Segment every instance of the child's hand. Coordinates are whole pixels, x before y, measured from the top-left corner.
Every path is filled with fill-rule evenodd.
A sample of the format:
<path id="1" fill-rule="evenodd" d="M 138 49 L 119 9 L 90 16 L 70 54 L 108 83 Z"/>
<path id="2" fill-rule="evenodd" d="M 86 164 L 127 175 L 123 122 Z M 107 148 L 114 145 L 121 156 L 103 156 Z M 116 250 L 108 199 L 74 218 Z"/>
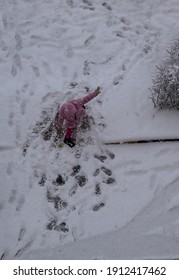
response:
<path id="1" fill-rule="evenodd" d="M 102 93 L 101 92 L 101 91 L 100 87 L 96 87 L 98 88 L 94 91 L 98 94 Z"/>

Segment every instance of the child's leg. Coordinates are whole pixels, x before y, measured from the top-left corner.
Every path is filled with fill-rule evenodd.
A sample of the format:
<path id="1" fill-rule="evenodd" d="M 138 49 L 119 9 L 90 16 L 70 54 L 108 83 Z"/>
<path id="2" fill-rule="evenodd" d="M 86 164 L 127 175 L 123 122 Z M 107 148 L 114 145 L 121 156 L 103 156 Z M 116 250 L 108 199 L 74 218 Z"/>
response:
<path id="1" fill-rule="evenodd" d="M 67 128 L 65 136 L 67 139 L 71 138 L 73 131 L 74 133 L 75 128 Z"/>
<path id="2" fill-rule="evenodd" d="M 64 144 L 65 143 L 71 147 L 74 147 L 76 143 L 75 142 L 71 137 L 73 132 L 74 132 L 75 128 L 67 128 L 64 140 Z"/>
<path id="3" fill-rule="evenodd" d="M 74 141 L 76 141 L 77 129 L 78 128 L 75 128 L 71 135 L 71 139 Z"/>

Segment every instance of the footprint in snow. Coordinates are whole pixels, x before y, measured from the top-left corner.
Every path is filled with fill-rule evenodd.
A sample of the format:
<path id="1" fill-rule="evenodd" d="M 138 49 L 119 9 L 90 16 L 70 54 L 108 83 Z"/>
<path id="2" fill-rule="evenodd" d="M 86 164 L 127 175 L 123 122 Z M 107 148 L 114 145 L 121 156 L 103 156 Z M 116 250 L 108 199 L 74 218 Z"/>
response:
<path id="1" fill-rule="evenodd" d="M 7 175 L 10 176 L 12 175 L 14 167 L 14 163 L 13 162 L 9 162 L 7 166 L 6 171 Z"/>
<path id="2" fill-rule="evenodd" d="M 7 15 L 3 15 L 2 18 L 3 23 L 4 27 L 5 31 L 6 30 L 8 26 L 8 22 Z"/>
<path id="3" fill-rule="evenodd" d="M 94 154 L 94 158 L 98 159 L 99 161 L 104 162 L 107 158 L 108 157 L 104 155 Z"/>
<path id="4" fill-rule="evenodd" d="M 122 76 L 124 75 L 119 74 L 121 75 L 116 76 L 113 81 L 114 86 L 115 85 L 117 85 L 121 82 L 119 81 L 122 81 L 124 77 Z"/>
<path id="5" fill-rule="evenodd" d="M 101 169 L 105 174 L 109 176 L 113 175 L 112 174 L 112 171 L 108 168 L 107 168 L 104 166 L 102 166 Z M 93 173 L 94 177 L 98 176 L 100 172 L 100 169 L 98 168 L 97 168 L 94 173 L 94 175 Z"/>
<path id="6" fill-rule="evenodd" d="M 9 203 L 12 203 L 16 200 L 17 192 L 14 188 L 11 192 L 11 194 L 9 198 Z"/>
<path id="7" fill-rule="evenodd" d="M 59 174 L 55 181 L 53 181 L 53 184 L 57 186 L 63 186 L 66 182 L 66 180 Z"/>
<path id="8" fill-rule="evenodd" d="M 73 172 L 72 171 L 71 176 L 75 176 L 78 172 L 79 174 L 80 169 L 81 171 L 81 166 L 79 165 L 77 165 L 72 168 Z"/>
<path id="9" fill-rule="evenodd" d="M 92 35 L 88 38 L 87 38 L 84 44 L 85 46 L 89 46 L 92 42 L 93 41 L 95 40 L 95 36 L 93 35 Z"/>
<path id="10" fill-rule="evenodd" d="M 60 223 L 60 224 L 55 226 L 54 229 L 54 230 L 59 231 L 65 233 L 69 232 L 69 230 L 65 222 L 64 222 Z"/>
<path id="11" fill-rule="evenodd" d="M 71 196 L 75 195 L 77 190 L 78 186 L 76 183 L 69 191 L 69 195 Z"/>
<path id="12" fill-rule="evenodd" d="M 109 177 L 104 179 L 103 178 L 103 183 L 110 185 L 110 184 L 114 184 L 116 182 L 114 178 L 113 177 Z"/>
<path id="13" fill-rule="evenodd" d="M 106 205 L 102 202 L 103 203 L 100 203 L 96 205 L 93 207 L 93 211 L 97 212 L 98 211 Z"/>
<path id="14" fill-rule="evenodd" d="M 95 186 L 95 195 L 98 195 L 96 196 L 101 195 L 102 191 L 101 190 L 100 184 L 98 182 Z"/>
<path id="15" fill-rule="evenodd" d="M 36 78 L 40 77 L 40 71 L 38 67 L 33 65 L 32 66 L 33 73 L 34 73 Z"/>
<path id="16" fill-rule="evenodd" d="M 23 46 L 22 41 L 20 34 L 17 33 L 15 36 L 16 45 L 16 49 L 18 50 L 22 49 Z"/>
<path id="17" fill-rule="evenodd" d="M 12 127 L 14 124 L 14 117 L 15 115 L 13 111 L 11 111 L 10 113 L 9 111 L 8 123 L 9 127 Z"/>
<path id="18" fill-rule="evenodd" d="M 106 175 L 111 176 L 112 175 L 112 171 L 104 166 L 102 166 L 101 169 Z"/>
<path id="19" fill-rule="evenodd" d="M 47 179 L 46 176 L 45 172 L 43 175 L 42 173 L 42 176 L 39 182 L 39 185 L 44 186 Z"/>
<path id="20" fill-rule="evenodd" d="M 54 207 L 57 211 L 65 208 L 68 206 L 68 203 L 60 198 L 57 194 L 56 196 L 51 195 L 49 191 L 47 191 L 47 198 L 48 202 L 50 202 L 54 204 Z"/>
<path id="21" fill-rule="evenodd" d="M 21 101 L 20 108 L 21 115 L 25 115 L 26 113 L 26 100 L 24 99 Z"/>
<path id="22" fill-rule="evenodd" d="M 105 2 L 101 5 L 110 11 L 112 11 L 112 7 L 108 4 Z"/>
<path id="23" fill-rule="evenodd" d="M 17 203 L 16 210 L 16 211 L 20 211 L 22 208 L 25 202 L 24 194 L 23 196 L 22 194 L 18 201 Z"/>
<path id="24" fill-rule="evenodd" d="M 90 69 L 91 71 L 90 62 L 86 60 L 84 62 L 83 74 L 86 75 L 90 75 Z"/>
<path id="25" fill-rule="evenodd" d="M 20 68 L 19 69 L 20 71 L 22 69 L 22 65 L 20 55 L 19 54 L 15 54 L 13 58 L 14 63 L 14 67 Z"/>
<path id="26" fill-rule="evenodd" d="M 81 187 L 85 186 L 88 180 L 85 175 L 79 175 L 75 176 L 75 179 L 78 185 Z"/>
<path id="27" fill-rule="evenodd" d="M 87 0 L 83 0 L 83 3 L 87 4 L 88 6 L 92 6 L 92 5 L 91 1 Z"/>
<path id="28" fill-rule="evenodd" d="M 115 158 L 115 154 L 109 151 L 106 151 L 108 156 L 111 158 L 109 159 L 114 159 Z"/>
<path id="29" fill-rule="evenodd" d="M 100 171 L 100 170 L 101 169 L 97 168 L 94 173 L 93 176 L 95 177 L 99 175 Z"/>
<path id="30" fill-rule="evenodd" d="M 51 221 L 47 226 L 47 229 L 50 230 L 54 230 L 62 232 L 67 233 L 69 230 L 65 222 L 63 222 L 59 224 L 57 224 L 57 220 L 56 218 L 52 220 Z"/>

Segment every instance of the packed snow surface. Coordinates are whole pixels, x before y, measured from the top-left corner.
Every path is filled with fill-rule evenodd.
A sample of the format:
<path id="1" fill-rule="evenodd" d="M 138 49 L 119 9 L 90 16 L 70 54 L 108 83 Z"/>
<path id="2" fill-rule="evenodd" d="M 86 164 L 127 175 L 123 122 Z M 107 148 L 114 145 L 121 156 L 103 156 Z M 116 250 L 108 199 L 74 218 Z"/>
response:
<path id="1" fill-rule="evenodd" d="M 159 111 L 155 109 L 150 98 L 150 89 L 156 65 L 160 65 L 165 58 L 166 50 L 178 36 L 179 24 L 179 3 L 175 0 L 113 0 L 109 1 L 79 0 L 0 0 L 0 83 L 1 87 L 0 102 L 0 187 L 0 259 L 134 259 L 179 258 L 179 142 L 136 144 L 105 145 L 105 143 L 155 139 L 171 139 L 179 137 L 178 122 L 178 111 Z M 80 129 L 77 137 L 78 143 L 73 149 L 60 143 L 56 144 L 54 136 L 46 142 L 41 133 L 53 119 L 57 111 L 58 106 L 67 100 L 82 97 L 93 90 L 99 85 L 102 89 L 102 93 L 87 105 L 88 125 L 85 129 Z"/>

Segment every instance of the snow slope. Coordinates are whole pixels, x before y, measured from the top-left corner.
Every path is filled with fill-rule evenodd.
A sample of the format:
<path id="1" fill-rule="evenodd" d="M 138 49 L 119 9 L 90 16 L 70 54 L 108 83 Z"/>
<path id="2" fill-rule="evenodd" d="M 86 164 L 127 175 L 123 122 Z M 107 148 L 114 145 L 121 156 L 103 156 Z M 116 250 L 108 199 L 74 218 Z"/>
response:
<path id="1" fill-rule="evenodd" d="M 166 143 L 111 146 L 103 142 L 139 139 L 178 137 L 177 126 L 178 112 L 157 112 L 149 99 L 152 74 L 156 64 L 160 63 L 165 55 L 166 48 L 178 34 L 178 18 L 179 6 L 178 1 L 160 1 L 125 0 L 118 1 L 66 0 L 13 0 L 0 2 L 0 67 L 1 73 L 0 116 L 1 120 L 0 131 L 0 181 L 1 185 L 0 208 L 0 259 L 95 259 L 178 258 L 178 206 L 179 200 L 178 183 L 179 143 Z M 99 84 L 103 89 L 102 94 L 88 105 L 87 111 L 91 119 L 91 129 L 79 133 L 79 143 L 73 150 L 66 146 L 58 147 L 54 145 L 54 140 L 44 141 L 41 132 L 55 115 L 58 105 L 69 99 L 83 96 L 88 92 L 95 89 Z"/>

